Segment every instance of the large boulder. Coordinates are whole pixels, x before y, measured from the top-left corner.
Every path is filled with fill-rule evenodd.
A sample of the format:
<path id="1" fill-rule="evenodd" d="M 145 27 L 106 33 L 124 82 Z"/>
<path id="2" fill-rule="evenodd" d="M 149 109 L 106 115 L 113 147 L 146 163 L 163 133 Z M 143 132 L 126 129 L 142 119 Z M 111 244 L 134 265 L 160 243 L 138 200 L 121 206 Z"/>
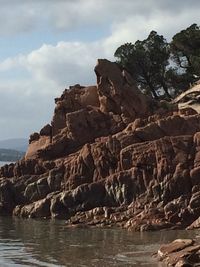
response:
<path id="1" fill-rule="evenodd" d="M 98 137 L 110 135 L 122 130 L 132 121 L 139 117 L 144 117 L 151 114 L 151 108 L 153 100 L 142 94 L 136 86 L 130 75 L 126 71 L 122 71 L 118 65 L 107 60 L 98 60 L 95 70 L 97 77 L 97 86 L 91 86 L 85 87 L 77 84 L 64 91 L 60 98 L 55 99 L 56 105 L 51 125 L 47 125 L 38 133 L 32 134 L 29 141 L 29 146 L 25 157 L 26 159 L 45 158 L 56 158 L 71 153 L 81 146 L 87 143 L 92 142 Z"/>

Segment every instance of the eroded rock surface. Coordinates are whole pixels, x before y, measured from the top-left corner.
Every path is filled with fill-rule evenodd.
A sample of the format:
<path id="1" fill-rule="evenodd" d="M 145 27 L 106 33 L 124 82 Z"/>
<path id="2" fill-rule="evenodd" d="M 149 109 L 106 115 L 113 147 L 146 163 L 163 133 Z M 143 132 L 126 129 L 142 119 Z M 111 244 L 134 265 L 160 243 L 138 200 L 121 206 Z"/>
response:
<path id="1" fill-rule="evenodd" d="M 141 231 L 174 228 L 198 227 L 200 214 L 200 115 L 192 109 L 179 110 L 177 104 L 163 101 L 157 102 L 141 93 L 128 73 L 120 69 L 116 63 L 112 63 L 107 60 L 99 60 L 95 69 L 97 77 L 97 85 L 85 87 L 77 84 L 64 91 L 61 97 L 55 99 L 56 106 L 51 123 L 44 126 L 39 133 L 34 133 L 30 136 L 29 145 L 25 158 L 15 164 L 5 165 L 0 170 L 0 214 L 12 214 L 23 217 L 48 218 L 62 218 L 67 219 L 67 225 L 121 226 Z"/>
<path id="2" fill-rule="evenodd" d="M 161 247 L 158 251 L 157 256 L 158 260 L 162 261 L 168 265 L 166 266 L 185 267 L 200 266 L 196 264 L 200 263 L 200 244 L 198 244 L 195 240 L 189 239 L 177 239 L 170 243 L 162 246 Z"/>

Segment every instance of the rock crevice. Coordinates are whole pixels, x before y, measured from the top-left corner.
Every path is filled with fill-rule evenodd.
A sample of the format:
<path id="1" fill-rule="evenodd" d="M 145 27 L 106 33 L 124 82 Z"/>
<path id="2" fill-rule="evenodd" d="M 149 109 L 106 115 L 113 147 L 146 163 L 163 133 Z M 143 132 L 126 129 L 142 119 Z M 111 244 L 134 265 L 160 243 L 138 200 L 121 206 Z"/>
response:
<path id="1" fill-rule="evenodd" d="M 136 86 L 131 76 L 125 71 L 120 69 L 118 65 L 107 60 L 98 60 L 95 70 L 97 77 L 97 85 L 85 87 L 77 84 L 64 91 L 61 97 L 55 99 L 56 106 L 51 124 L 45 125 L 39 133 L 34 133 L 30 136 L 28 149 L 24 158 L 16 163 L 3 166 L 0 170 L 0 214 L 12 214 L 23 217 L 48 218 L 66 218 L 69 225 L 82 224 L 102 226 L 118 225 L 136 230 L 154 230 L 166 228 L 174 228 L 199 227 L 200 207 L 200 115 L 191 108 L 180 109 L 176 103 L 158 102 L 142 94 Z"/>

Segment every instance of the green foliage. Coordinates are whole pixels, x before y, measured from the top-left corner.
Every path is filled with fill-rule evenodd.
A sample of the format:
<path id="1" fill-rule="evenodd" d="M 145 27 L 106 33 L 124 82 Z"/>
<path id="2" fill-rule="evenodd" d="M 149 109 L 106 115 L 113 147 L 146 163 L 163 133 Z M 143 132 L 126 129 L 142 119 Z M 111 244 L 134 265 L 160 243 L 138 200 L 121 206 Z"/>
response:
<path id="1" fill-rule="evenodd" d="M 154 30 L 149 34 L 148 38 L 142 41 L 138 40 L 135 44 L 127 43 L 119 47 L 116 51 L 114 55 L 117 59 L 117 61 L 122 67 L 127 69 L 131 73 L 135 79 L 139 87 L 147 92 L 152 93 L 155 98 L 159 97 L 156 91 L 160 88 L 163 88 L 167 96 L 170 97 L 165 80 L 166 73 L 169 59 L 170 55 L 169 50 L 169 46 L 168 44 L 162 35 L 158 35 Z"/>
<path id="2" fill-rule="evenodd" d="M 145 93 L 153 95 L 154 98 L 158 98 L 161 91 L 163 99 L 163 92 L 166 99 L 167 98 L 171 98 L 187 88 L 200 77 L 200 27 L 193 23 L 190 27 L 176 34 L 173 38 L 170 45 L 162 35 L 158 35 L 156 31 L 151 31 L 147 39 L 142 41 L 138 40 L 134 44 L 130 43 L 126 43 L 120 46 L 116 51 L 114 55 L 117 59 L 117 61 L 121 66 L 129 71 L 135 79 L 139 87 Z"/>
<path id="3" fill-rule="evenodd" d="M 199 26 L 196 25 L 198 24 L 192 24 L 191 26 L 184 30 L 183 30 L 175 35 L 172 40 L 171 45 L 171 50 L 172 56 L 175 62 L 179 68 L 180 72 L 179 76 L 181 77 L 182 74 L 183 89 L 184 89 L 188 88 L 189 84 L 190 84 L 196 81 L 196 80 L 200 75 L 200 30 Z"/>

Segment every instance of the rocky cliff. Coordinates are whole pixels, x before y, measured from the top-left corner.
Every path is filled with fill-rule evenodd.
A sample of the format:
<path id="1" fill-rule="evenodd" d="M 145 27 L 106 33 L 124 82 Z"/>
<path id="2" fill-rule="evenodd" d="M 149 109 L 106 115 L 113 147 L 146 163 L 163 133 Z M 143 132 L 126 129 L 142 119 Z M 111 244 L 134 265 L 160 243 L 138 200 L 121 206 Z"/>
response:
<path id="1" fill-rule="evenodd" d="M 120 69 L 118 65 L 107 60 L 99 60 L 95 69 L 98 85 L 86 87 L 78 85 L 72 86 L 64 91 L 61 97 L 55 99 L 56 106 L 51 124 L 44 126 L 39 133 L 34 133 L 30 136 L 28 149 L 24 158 L 15 164 L 6 165 L 0 169 L 0 215 L 11 214 L 22 217 L 44 218 L 61 218 L 66 219 L 68 225 L 122 226 L 136 230 L 155 230 L 165 228 L 199 227 L 200 205 L 200 116 L 196 110 L 186 105 L 183 110 L 178 103 L 179 99 L 172 103 L 162 101 L 157 102 L 141 93 L 128 73 Z"/>

